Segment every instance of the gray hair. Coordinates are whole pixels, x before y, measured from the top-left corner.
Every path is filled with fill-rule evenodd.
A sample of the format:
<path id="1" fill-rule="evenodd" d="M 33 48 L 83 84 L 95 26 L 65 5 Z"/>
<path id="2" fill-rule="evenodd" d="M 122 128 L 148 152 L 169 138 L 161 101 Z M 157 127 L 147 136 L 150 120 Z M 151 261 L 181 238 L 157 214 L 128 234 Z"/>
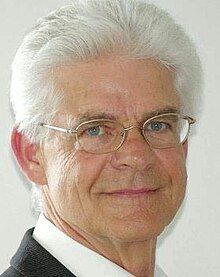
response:
<path id="1" fill-rule="evenodd" d="M 38 123 L 43 122 L 51 124 L 64 98 L 64 93 L 58 90 L 53 72 L 55 66 L 86 62 L 101 56 L 117 55 L 135 59 L 154 59 L 166 66 L 174 74 L 175 86 L 180 95 L 184 112 L 196 118 L 200 110 L 202 90 L 202 74 L 201 63 L 193 43 L 185 33 L 182 27 L 175 22 L 167 12 L 142 0 L 75 0 L 72 4 L 61 8 L 40 19 L 30 32 L 26 35 L 16 54 L 12 67 L 11 90 L 11 101 L 15 116 L 15 120 L 19 131 L 23 132 L 32 143 L 41 143 L 47 135 L 45 128 L 39 128 Z"/>

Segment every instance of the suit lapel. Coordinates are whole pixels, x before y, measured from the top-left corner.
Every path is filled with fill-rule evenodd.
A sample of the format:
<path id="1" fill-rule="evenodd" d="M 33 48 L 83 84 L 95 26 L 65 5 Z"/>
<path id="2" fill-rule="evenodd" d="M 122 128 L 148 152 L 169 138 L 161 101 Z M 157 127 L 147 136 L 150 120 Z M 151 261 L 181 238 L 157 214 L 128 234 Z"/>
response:
<path id="1" fill-rule="evenodd" d="M 34 228 L 31 228 L 26 232 L 18 250 L 11 260 L 11 265 L 21 273 L 25 276 L 41 276 L 48 277 L 46 276 L 61 277 L 74 277 L 74 275 L 68 270 L 55 258 L 46 250 L 35 240 L 33 239 L 32 235 Z"/>

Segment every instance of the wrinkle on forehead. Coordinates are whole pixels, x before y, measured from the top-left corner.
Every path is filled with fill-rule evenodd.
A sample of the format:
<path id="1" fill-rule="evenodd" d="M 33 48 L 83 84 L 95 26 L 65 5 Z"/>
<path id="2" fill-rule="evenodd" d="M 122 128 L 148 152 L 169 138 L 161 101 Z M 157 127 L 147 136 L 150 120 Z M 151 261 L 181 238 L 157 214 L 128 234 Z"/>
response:
<path id="1" fill-rule="evenodd" d="M 127 119 L 132 116 L 137 118 L 143 115 L 139 113 L 153 112 L 159 109 L 165 109 L 170 107 L 179 109 L 180 105 L 179 96 L 174 87 L 173 77 L 171 72 L 164 66 L 152 60 L 107 60 L 99 60 L 74 66 L 63 67 L 59 70 L 58 79 L 60 87 L 65 91 L 66 95 L 63 109 L 63 113 L 73 114 L 74 117 L 78 117 L 92 109 L 98 112 L 107 112 L 117 117 L 119 115 Z"/>
<path id="2" fill-rule="evenodd" d="M 76 63 L 75 65 L 63 66 L 59 67 L 55 70 L 55 74 L 62 88 L 74 88 L 74 95 L 80 94 L 84 92 L 86 88 L 91 91 L 99 89 L 105 89 L 109 94 L 117 92 L 122 91 L 122 87 L 117 83 L 112 81 L 113 78 L 118 80 L 126 79 L 130 81 L 138 79 L 142 79 L 145 83 L 153 83 L 158 85 L 157 89 L 164 89 L 164 85 L 162 81 L 165 78 L 173 80 L 173 76 L 172 71 L 168 70 L 165 66 L 154 60 L 150 59 L 123 60 L 119 59 L 110 58 L 103 61 L 103 59 L 98 59 L 91 62 L 85 63 Z M 128 91 L 123 89 L 124 93 Z M 97 85 L 97 79 L 98 81 L 98 88 Z"/>
<path id="3" fill-rule="evenodd" d="M 113 113 L 99 112 L 92 110 L 90 110 L 82 114 L 78 114 L 77 117 L 74 116 L 70 114 L 63 115 L 63 120 L 61 120 L 64 126 L 69 129 L 74 129 L 80 124 L 84 122 L 97 119 L 101 119 L 114 120 L 119 122 L 125 127 L 126 127 L 123 121 L 121 121 L 121 118 Z M 158 109 L 151 112 L 147 112 L 141 115 L 140 120 L 137 120 L 140 124 L 144 124 L 145 121 L 154 116 L 166 113 L 180 113 L 180 109 L 173 107 L 169 106 L 167 107 L 162 109 Z"/>

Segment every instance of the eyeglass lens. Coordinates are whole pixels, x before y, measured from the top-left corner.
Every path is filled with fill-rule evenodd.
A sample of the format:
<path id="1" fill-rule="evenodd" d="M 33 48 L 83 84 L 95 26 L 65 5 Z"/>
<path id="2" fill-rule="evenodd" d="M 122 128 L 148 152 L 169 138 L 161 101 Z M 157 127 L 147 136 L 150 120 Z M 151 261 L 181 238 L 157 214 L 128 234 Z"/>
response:
<path id="1" fill-rule="evenodd" d="M 77 130 L 77 138 L 82 148 L 86 151 L 93 153 L 107 153 L 113 151 L 119 147 L 122 143 L 125 137 L 125 131 L 123 126 L 119 122 L 115 121 L 100 121 L 96 120 L 98 121 L 88 122 L 80 125 Z M 159 148 L 165 148 L 175 146 L 183 142 L 187 136 L 189 129 L 189 123 L 187 119 L 183 118 L 178 115 L 164 115 L 162 116 L 158 116 L 150 120 L 145 122 L 142 132 L 146 140 L 152 147 Z"/>

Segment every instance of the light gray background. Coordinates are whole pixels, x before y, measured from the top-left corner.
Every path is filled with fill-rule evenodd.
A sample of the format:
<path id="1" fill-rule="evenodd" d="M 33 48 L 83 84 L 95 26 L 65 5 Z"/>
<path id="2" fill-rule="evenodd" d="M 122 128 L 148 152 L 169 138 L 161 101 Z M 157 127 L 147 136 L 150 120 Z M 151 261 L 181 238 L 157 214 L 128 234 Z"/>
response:
<path id="1" fill-rule="evenodd" d="M 170 277 L 208 277 L 216 277 L 220 276 L 220 181 L 220 125 L 219 121 L 220 109 L 220 37 L 219 33 L 220 25 L 220 0 L 155 0 L 154 3 L 166 9 L 183 25 L 190 36 L 194 39 L 202 59 L 205 74 L 204 105 L 204 111 L 200 119 L 198 126 L 197 136 L 192 138 L 189 145 L 189 154 L 187 163 L 189 179 L 186 198 L 184 204 L 175 221 L 160 238 L 157 256 L 157 261 Z M 0 274 L 9 264 L 9 260 L 17 248 L 24 233 L 29 228 L 35 225 L 36 219 L 31 215 L 30 208 L 29 192 L 25 185 L 26 181 L 22 177 L 13 160 L 9 146 L 9 137 L 13 122 L 10 112 L 8 97 L 10 74 L 10 65 L 16 50 L 26 31 L 30 28 L 37 18 L 44 15 L 55 8 L 71 2 L 62 0 L 0 0 L 0 91 L 1 95 L 0 102 L 0 220 Z"/>

